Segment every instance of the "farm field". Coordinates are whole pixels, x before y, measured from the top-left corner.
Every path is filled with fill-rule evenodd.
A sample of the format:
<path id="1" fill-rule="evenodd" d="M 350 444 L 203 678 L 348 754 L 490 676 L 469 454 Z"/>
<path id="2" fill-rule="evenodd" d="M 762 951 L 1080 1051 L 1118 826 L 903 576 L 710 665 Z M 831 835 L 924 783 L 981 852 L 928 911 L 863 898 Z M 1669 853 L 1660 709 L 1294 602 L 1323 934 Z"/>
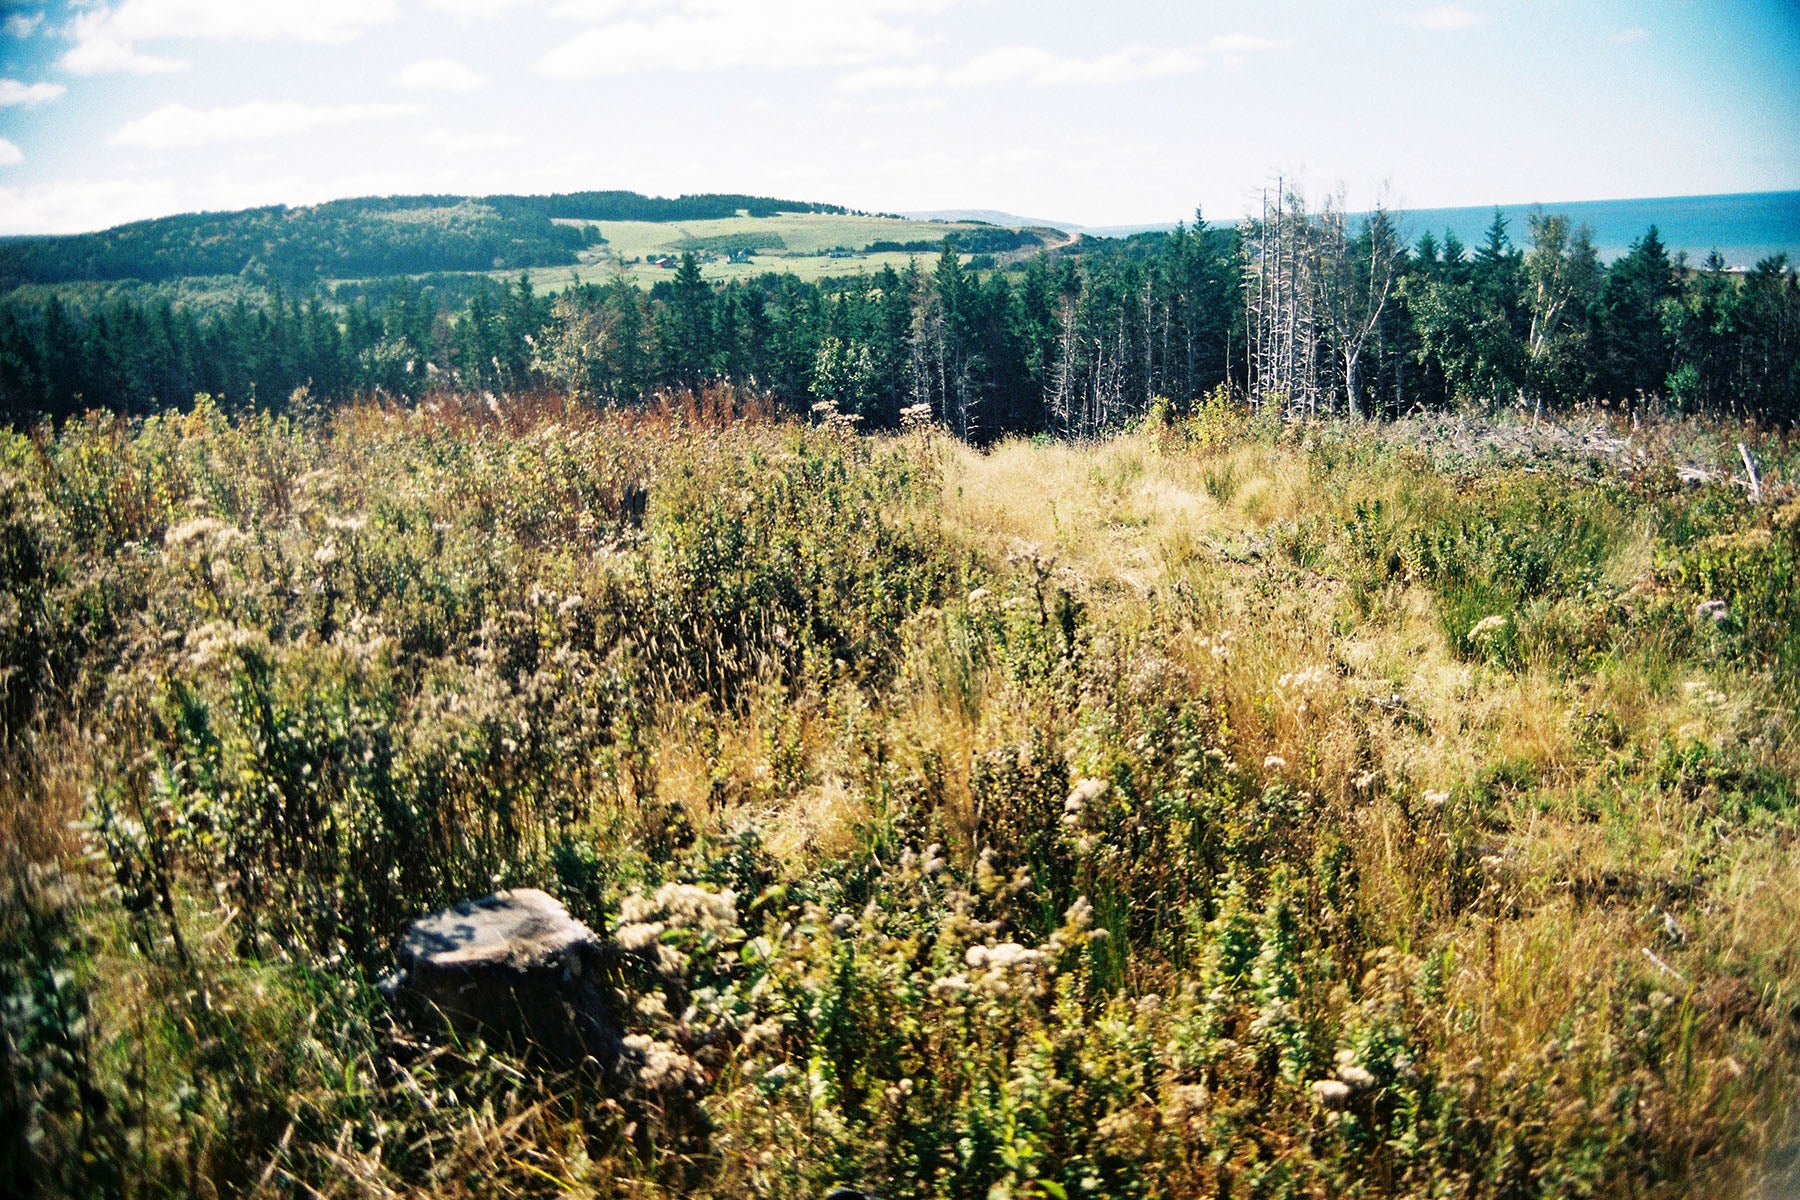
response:
<path id="1" fill-rule="evenodd" d="M 872 436 L 770 415 L 763 401 L 723 388 L 610 412 L 549 396 L 227 415 L 208 403 L 133 423 L 101 414 L 0 438 L 0 700 L 6 716 L 0 978 L 13 1073 L 0 1095 L 13 1176 L 68 1195 L 615 1196 L 817 1197 L 841 1185 L 879 1196 L 1766 1196 L 1792 1195 L 1800 1041 L 1800 744 L 1793 735 L 1800 663 L 1800 459 L 1790 441 L 1721 424 L 1572 412 L 1562 420 L 1283 421 L 1220 402 L 1092 442 L 1006 440 L 981 450 L 927 428 Z M 638 1067 L 628 1086 L 417 1026 L 379 988 L 410 918 L 497 887 L 542 887 L 625 957 L 614 985 Z"/>
<path id="2" fill-rule="evenodd" d="M 657 222 L 596 222 L 607 243 L 583 251 L 583 267 L 545 269 L 533 273 L 548 291 L 558 289 L 591 265 L 606 269 L 608 279 L 622 267 L 628 276 L 645 285 L 668 276 L 668 269 L 641 260 L 678 256 L 690 248 L 717 259 L 702 263 L 702 274 L 714 281 L 740 280 L 771 271 L 793 274 L 806 281 L 877 271 L 884 266 L 903 268 L 910 259 L 935 257 L 935 251 L 864 253 L 864 247 L 880 241 L 939 244 L 945 238 L 983 228 L 969 222 L 945 222 L 840 214 L 782 214 L 770 217 L 738 217 L 718 220 Z M 730 246 L 757 244 L 748 262 L 725 262 L 720 252 Z M 1028 255 L 1072 240 L 1058 230 L 1032 230 L 1043 239 L 1044 247 L 1030 247 Z M 853 252 L 845 257 L 828 257 L 826 252 L 841 248 Z"/>

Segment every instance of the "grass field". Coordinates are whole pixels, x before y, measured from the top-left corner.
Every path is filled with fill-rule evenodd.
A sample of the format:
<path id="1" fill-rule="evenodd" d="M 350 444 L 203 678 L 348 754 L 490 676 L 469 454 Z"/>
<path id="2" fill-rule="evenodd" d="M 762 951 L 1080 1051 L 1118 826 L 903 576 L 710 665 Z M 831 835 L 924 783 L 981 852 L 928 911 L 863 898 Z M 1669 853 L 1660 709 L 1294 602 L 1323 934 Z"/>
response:
<path id="1" fill-rule="evenodd" d="M 1503 425 L 1441 417 L 1392 426 L 1263 424 L 1223 405 L 1094 445 L 1008 442 L 982 452 L 930 432 L 874 437 L 757 418 L 724 392 L 639 413 L 599 413 L 557 401 L 353 408 L 303 423 L 201 409 L 130 426 L 102 417 L 0 442 L 0 699 L 8 733 L 0 782 L 0 992 L 5 993 L 0 1188 L 10 1194 L 816 1197 L 843 1183 L 886 1197 L 1788 1197 L 1796 1183 L 1800 887 L 1800 495 L 1791 443 L 1688 422 Z M 408 917 L 499 885 L 546 887 L 601 933 L 655 952 L 629 986 L 631 1028 L 654 1065 L 627 1091 L 398 1028 L 377 986 Z M 1740 438 L 1762 469 L 1759 500 L 1736 483 Z"/>
<path id="2" fill-rule="evenodd" d="M 768 237 L 772 248 L 755 253 L 749 263 L 708 262 L 702 266 L 706 278 L 720 280 L 740 279 L 771 271 L 791 273 L 808 280 L 876 271 L 889 264 L 900 270 L 912 257 L 929 258 L 934 253 L 861 253 L 864 247 L 877 241 L 940 243 L 945 237 L 978 228 L 972 224 L 837 214 L 785 214 L 764 218 L 740 217 L 720 220 L 679 222 L 598 222 L 607 244 L 583 253 L 584 265 L 574 271 L 552 270 L 535 273 L 549 290 L 566 285 L 566 279 L 578 272 L 590 280 L 597 268 L 610 277 L 624 265 L 626 273 L 643 285 L 668 276 L 668 270 L 633 260 L 678 255 L 690 242 L 738 236 Z M 1050 247 L 1061 243 L 1067 236 L 1053 230 L 1038 230 Z M 856 252 L 849 258 L 829 258 L 824 252 L 840 247 Z"/>

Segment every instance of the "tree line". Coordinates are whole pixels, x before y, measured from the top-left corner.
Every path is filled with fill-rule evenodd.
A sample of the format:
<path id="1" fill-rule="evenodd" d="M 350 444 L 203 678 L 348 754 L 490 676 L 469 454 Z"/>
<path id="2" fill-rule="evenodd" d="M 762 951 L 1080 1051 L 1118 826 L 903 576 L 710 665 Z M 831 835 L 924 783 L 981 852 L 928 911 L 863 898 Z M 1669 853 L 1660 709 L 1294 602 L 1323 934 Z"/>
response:
<path id="1" fill-rule="evenodd" d="M 454 307 L 405 280 L 344 305 L 277 291 L 265 302 L 200 315 L 163 300 L 79 309 L 60 301 L 0 306 L 0 412 L 13 423 L 103 406 L 136 413 L 205 392 L 235 403 L 279 404 L 298 387 L 322 401 L 379 393 L 410 401 L 434 392 L 568 390 L 604 403 L 631 404 L 656 391 L 726 380 L 758 389 L 799 411 L 822 403 L 875 427 L 895 427 L 910 410 L 977 441 L 1010 434 L 1097 435 L 1139 419 L 1161 397 L 1176 408 L 1225 387 L 1245 402 L 1309 416 L 1352 414 L 1381 419 L 1458 404 L 1546 411 L 1597 398 L 1635 403 L 1658 398 L 1683 409 L 1789 424 L 1800 418 L 1800 280 L 1784 255 L 1742 273 L 1670 257 L 1653 227 L 1613 264 L 1601 264 L 1588 234 L 1557 215 L 1534 215 L 1520 245 L 1499 213 L 1478 247 L 1426 232 L 1408 246 L 1391 215 L 1378 211 L 1354 222 L 1331 200 L 1315 208 L 1286 192 L 1253 219 L 1221 228 L 1197 220 L 1167 233 L 1081 243 L 1004 271 L 971 269 L 948 241 L 936 258 L 818 285 L 776 273 L 720 285 L 705 280 L 693 255 L 647 292 L 622 277 L 541 296 L 525 275 L 505 286 L 483 280 Z"/>

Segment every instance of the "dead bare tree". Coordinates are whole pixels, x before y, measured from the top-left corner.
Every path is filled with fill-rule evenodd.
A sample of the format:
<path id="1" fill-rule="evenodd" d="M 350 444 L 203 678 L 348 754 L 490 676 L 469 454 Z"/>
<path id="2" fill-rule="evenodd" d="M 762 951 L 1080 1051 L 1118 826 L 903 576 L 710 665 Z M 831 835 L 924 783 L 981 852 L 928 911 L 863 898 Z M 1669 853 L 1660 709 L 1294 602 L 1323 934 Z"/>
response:
<path id="1" fill-rule="evenodd" d="M 1379 204 L 1366 220 L 1360 234 L 1353 239 L 1348 232 L 1342 193 L 1326 201 L 1316 222 L 1320 261 L 1316 278 L 1319 310 L 1324 314 L 1336 358 L 1342 369 L 1346 408 L 1353 416 L 1364 416 L 1360 387 L 1360 366 L 1363 353 L 1379 326 L 1395 282 L 1401 251 L 1393 223 Z"/>
<path id="2" fill-rule="evenodd" d="M 1319 223 L 1308 213 L 1304 196 L 1278 182 L 1276 203 L 1271 205 L 1265 192 L 1261 222 L 1248 224 L 1244 231 L 1247 320 L 1252 338 L 1247 375 L 1250 394 L 1259 405 L 1278 396 L 1292 414 L 1318 415 L 1322 391 L 1319 368 L 1321 320 L 1319 302 L 1321 266 Z"/>

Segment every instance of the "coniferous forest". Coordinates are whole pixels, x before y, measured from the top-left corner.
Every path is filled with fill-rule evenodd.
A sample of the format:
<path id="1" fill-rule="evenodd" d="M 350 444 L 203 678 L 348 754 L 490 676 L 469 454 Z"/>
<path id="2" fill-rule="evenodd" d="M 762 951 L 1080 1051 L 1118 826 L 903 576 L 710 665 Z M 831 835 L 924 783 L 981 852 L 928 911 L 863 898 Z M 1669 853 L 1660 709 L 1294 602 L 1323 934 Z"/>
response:
<path id="1" fill-rule="evenodd" d="M 1001 270 L 970 267 L 950 244 L 907 267 L 816 284 L 774 273 L 721 286 L 706 282 L 693 255 L 647 292 L 623 280 L 579 284 L 552 297 L 537 294 L 527 273 L 508 283 L 389 279 L 340 304 L 317 288 L 284 291 L 277 270 L 264 300 L 191 311 L 168 300 L 10 302 L 0 309 L 0 408 L 13 423 L 95 407 L 137 414 L 211 394 L 229 407 L 278 406 L 301 387 L 316 401 L 555 389 L 613 404 L 634 404 L 660 390 L 723 382 L 763 392 L 793 411 L 827 402 L 877 428 L 897 428 L 901 411 L 919 404 L 959 436 L 981 442 L 1015 434 L 1093 435 L 1125 427 L 1161 396 L 1180 407 L 1219 388 L 1310 416 L 1349 414 L 1385 418 L 1473 403 L 1491 412 L 1523 405 L 1535 414 L 1595 399 L 1789 424 L 1800 414 L 1800 276 L 1780 255 L 1744 273 L 1670 259 L 1652 227 L 1615 263 L 1601 264 L 1585 232 L 1552 213 L 1514 231 L 1499 217 L 1477 247 L 1424 231 L 1409 247 L 1383 212 L 1353 223 L 1329 204 L 1314 213 L 1295 196 L 1238 227 L 1194 226 L 1124 239 L 1089 239 Z M 431 241 L 430 255 L 383 241 L 357 260 L 370 274 L 459 269 L 456 231 Z M 734 196 L 625 204 L 629 192 L 550 198 L 611 219 L 654 203 L 707 216 L 742 204 L 806 207 Z M 481 211 L 531 215 L 572 245 L 598 234 L 541 217 L 546 198 L 489 197 Z M 467 250 L 485 267 L 492 238 Z M 156 254 L 139 252 L 153 280 Z"/>

